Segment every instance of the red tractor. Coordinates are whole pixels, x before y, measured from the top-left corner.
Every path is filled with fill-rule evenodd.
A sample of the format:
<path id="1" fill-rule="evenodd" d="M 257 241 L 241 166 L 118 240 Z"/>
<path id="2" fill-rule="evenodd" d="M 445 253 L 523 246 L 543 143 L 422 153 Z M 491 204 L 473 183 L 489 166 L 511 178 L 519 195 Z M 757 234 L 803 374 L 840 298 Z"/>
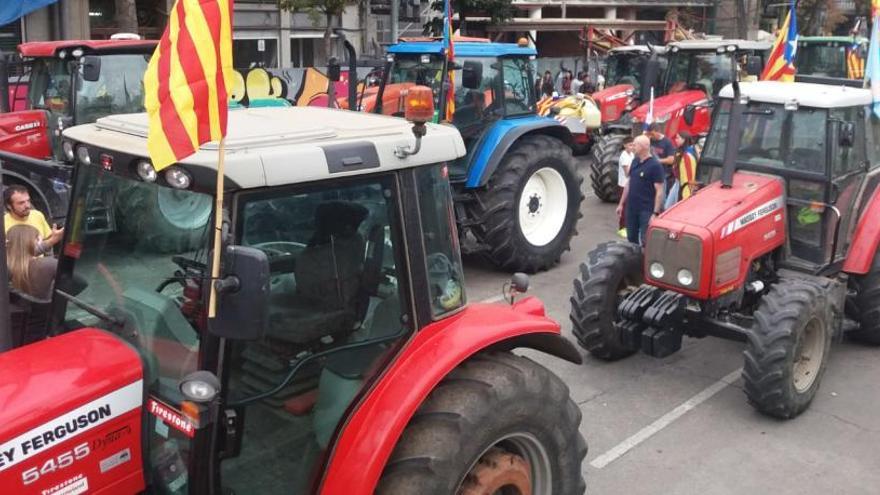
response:
<path id="1" fill-rule="evenodd" d="M 704 187 L 651 221 L 645 247 L 619 242 L 602 244 L 590 254 L 574 284 L 571 317 L 579 344 L 599 359 L 616 360 L 639 350 L 661 358 L 680 350 L 683 335 L 694 337 L 716 336 L 745 342 L 743 377 L 747 399 L 758 411 L 778 418 L 792 418 L 805 410 L 814 398 L 827 363 L 832 340 L 847 332 L 855 339 L 880 346 L 880 156 L 875 142 L 880 133 L 880 120 L 873 114 L 871 93 L 867 89 L 804 83 L 755 82 L 723 88 L 696 176 Z"/>
<path id="2" fill-rule="evenodd" d="M 641 105 L 612 125 L 605 126 L 605 133 L 597 139 L 592 149 L 591 174 L 592 188 L 597 197 L 606 202 L 615 202 L 619 200 L 620 192 L 618 186 L 618 160 L 623 147 L 622 142 L 626 135 L 641 134 L 647 121 L 664 123 L 667 137 L 685 132 L 694 137 L 704 135 L 709 129 L 712 100 L 723 86 L 746 75 L 757 76 L 763 65 L 763 58 L 771 45 L 765 42 L 734 40 L 687 40 L 669 43 L 666 48 L 667 66 L 660 85 L 654 89 L 654 99 L 651 103 L 649 94 L 641 94 Z"/>
<path id="3" fill-rule="evenodd" d="M 60 135 L 64 128 L 94 121 L 106 115 L 144 111 L 142 80 L 149 58 L 156 45 L 156 40 L 115 39 L 111 40 L 70 40 L 26 43 L 18 45 L 18 62 L 0 61 L 0 153 L 13 153 L 30 157 L 35 161 L 12 160 L 3 170 L 3 181 L 8 184 L 19 184 L 27 187 L 36 206 L 51 218 L 63 219 L 68 207 L 71 169 L 67 164 L 73 162 L 72 150 L 62 150 Z M 17 85 L 26 77 L 27 91 L 16 91 L 11 101 L 6 98 L 9 94 L 6 88 L 10 80 Z M 25 109 L 13 111 L 7 110 L 21 107 Z"/>
<path id="4" fill-rule="evenodd" d="M 582 415 L 563 382 L 543 366 L 511 350 L 529 347 L 577 363 L 582 357 L 535 297 L 513 298 L 526 289 L 527 277 L 514 275 L 506 304 L 467 304 L 447 165 L 466 152 L 460 135 L 453 127 L 423 123 L 432 117 L 430 88 L 415 88 L 407 101 L 422 113 L 414 128 L 403 119 L 311 107 L 247 109 L 229 113 L 222 245 L 213 246 L 214 224 L 206 218 L 195 243 L 181 238 L 173 251 L 158 250 L 149 240 L 154 228 L 140 217 L 155 204 L 132 204 L 123 198 L 141 191 L 167 190 L 185 201 L 213 203 L 217 172 L 217 145 L 206 145 L 190 158 L 158 172 L 147 158 L 145 114 L 115 115 L 65 130 L 63 137 L 79 159 L 52 302 L 14 294 L 13 321 L 49 306 L 49 338 L 41 326 L 27 325 L 17 339 L 31 344 L 0 354 L 0 492 L 10 494 L 87 493 L 305 494 L 583 494 L 585 487 L 581 467 L 587 448 L 578 430 Z M 89 230 L 95 203 L 120 208 L 139 231 Z M 208 264 L 213 250 L 221 250 L 221 277 L 212 281 Z M 206 317 L 210 285 L 220 293 L 216 318 Z"/>

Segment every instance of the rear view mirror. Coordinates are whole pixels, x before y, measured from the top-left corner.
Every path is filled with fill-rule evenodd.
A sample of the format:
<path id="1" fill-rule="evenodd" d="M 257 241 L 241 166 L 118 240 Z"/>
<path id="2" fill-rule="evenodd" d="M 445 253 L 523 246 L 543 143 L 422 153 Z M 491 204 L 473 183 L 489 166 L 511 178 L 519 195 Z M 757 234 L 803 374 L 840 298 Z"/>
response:
<path id="1" fill-rule="evenodd" d="M 689 126 L 693 125 L 694 119 L 695 119 L 696 107 L 693 105 L 687 105 L 683 113 L 683 119 L 685 123 Z"/>
<path id="2" fill-rule="evenodd" d="M 100 57 L 88 55 L 83 57 L 81 62 L 83 79 L 90 82 L 94 82 L 99 80 L 101 69 L 101 61 Z"/>
<path id="3" fill-rule="evenodd" d="M 838 139 L 840 147 L 852 147 L 855 142 L 855 125 L 851 122 L 841 122 L 839 129 Z"/>
<path id="4" fill-rule="evenodd" d="M 264 251 L 255 248 L 240 246 L 229 246 L 226 251 L 226 257 L 223 278 L 215 282 L 218 300 L 216 317 L 209 321 L 209 331 L 217 337 L 239 340 L 256 340 L 263 336 L 268 325 L 268 307 L 270 272 L 268 258 Z"/>
<path id="5" fill-rule="evenodd" d="M 760 76 L 763 68 L 762 65 L 762 58 L 757 55 L 748 55 L 746 62 L 746 73 L 751 76 Z"/>
<path id="6" fill-rule="evenodd" d="M 482 74 L 483 68 L 482 63 L 469 60 L 464 62 L 464 65 L 462 71 L 462 87 L 469 89 L 479 89 L 482 82 Z"/>

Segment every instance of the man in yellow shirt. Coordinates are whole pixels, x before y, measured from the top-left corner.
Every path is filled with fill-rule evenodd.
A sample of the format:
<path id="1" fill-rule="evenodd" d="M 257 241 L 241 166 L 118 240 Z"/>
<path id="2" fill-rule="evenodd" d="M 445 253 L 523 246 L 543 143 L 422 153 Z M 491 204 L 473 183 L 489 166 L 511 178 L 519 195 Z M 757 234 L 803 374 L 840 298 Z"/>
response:
<path id="1" fill-rule="evenodd" d="M 38 251 L 44 254 L 51 253 L 53 246 L 60 242 L 63 236 L 63 229 L 48 225 L 44 215 L 40 211 L 33 209 L 28 191 L 25 187 L 18 185 L 9 185 L 4 190 L 3 195 L 6 212 L 4 218 L 6 232 L 14 225 L 26 224 L 36 228 L 40 234 L 42 240 L 37 247 Z"/>

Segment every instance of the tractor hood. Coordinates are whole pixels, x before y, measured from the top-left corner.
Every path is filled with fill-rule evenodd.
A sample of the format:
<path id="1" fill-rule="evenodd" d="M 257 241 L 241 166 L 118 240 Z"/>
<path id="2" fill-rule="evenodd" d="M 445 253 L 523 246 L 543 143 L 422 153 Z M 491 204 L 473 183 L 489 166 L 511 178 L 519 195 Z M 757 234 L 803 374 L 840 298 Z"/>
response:
<path id="1" fill-rule="evenodd" d="M 612 122 L 618 120 L 628 110 L 632 102 L 634 89 L 632 85 L 626 84 L 618 84 L 593 93 L 591 96 L 601 111 L 601 116 L 602 122 Z"/>
<path id="2" fill-rule="evenodd" d="M 646 249 L 646 267 L 658 261 L 667 268 L 662 279 L 654 279 L 648 274 L 648 283 L 686 293 L 700 299 L 714 298 L 742 285 L 752 261 L 782 245 L 785 239 L 785 195 L 782 181 L 776 177 L 747 173 L 735 173 L 732 188 L 722 188 L 720 181 L 712 183 L 689 198 L 678 203 L 651 222 Z M 675 277 L 682 268 L 694 273 L 692 286 L 683 287 Z"/>
<path id="3" fill-rule="evenodd" d="M 706 93 L 701 90 L 694 89 L 670 94 L 654 99 L 653 116 L 653 121 L 665 121 L 673 117 L 675 114 L 683 112 L 686 106 L 692 104 L 707 100 Z M 644 122 L 647 116 L 650 103 L 646 102 L 633 110 L 632 115 L 634 122 Z"/>
<path id="4" fill-rule="evenodd" d="M 610 100 L 624 99 L 632 95 L 632 91 L 634 91 L 634 87 L 629 84 L 618 84 L 593 93 L 590 96 L 600 105 Z"/>

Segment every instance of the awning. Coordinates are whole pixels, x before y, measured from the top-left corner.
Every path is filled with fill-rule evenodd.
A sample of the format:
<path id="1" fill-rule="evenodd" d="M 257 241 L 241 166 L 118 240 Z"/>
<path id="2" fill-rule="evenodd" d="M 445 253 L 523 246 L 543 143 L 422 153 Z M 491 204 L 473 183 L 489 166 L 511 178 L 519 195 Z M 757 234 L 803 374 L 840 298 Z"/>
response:
<path id="1" fill-rule="evenodd" d="M 58 0 L 5 0 L 0 3 L 0 26 L 11 23 L 32 12 L 39 9 L 56 2 Z"/>

